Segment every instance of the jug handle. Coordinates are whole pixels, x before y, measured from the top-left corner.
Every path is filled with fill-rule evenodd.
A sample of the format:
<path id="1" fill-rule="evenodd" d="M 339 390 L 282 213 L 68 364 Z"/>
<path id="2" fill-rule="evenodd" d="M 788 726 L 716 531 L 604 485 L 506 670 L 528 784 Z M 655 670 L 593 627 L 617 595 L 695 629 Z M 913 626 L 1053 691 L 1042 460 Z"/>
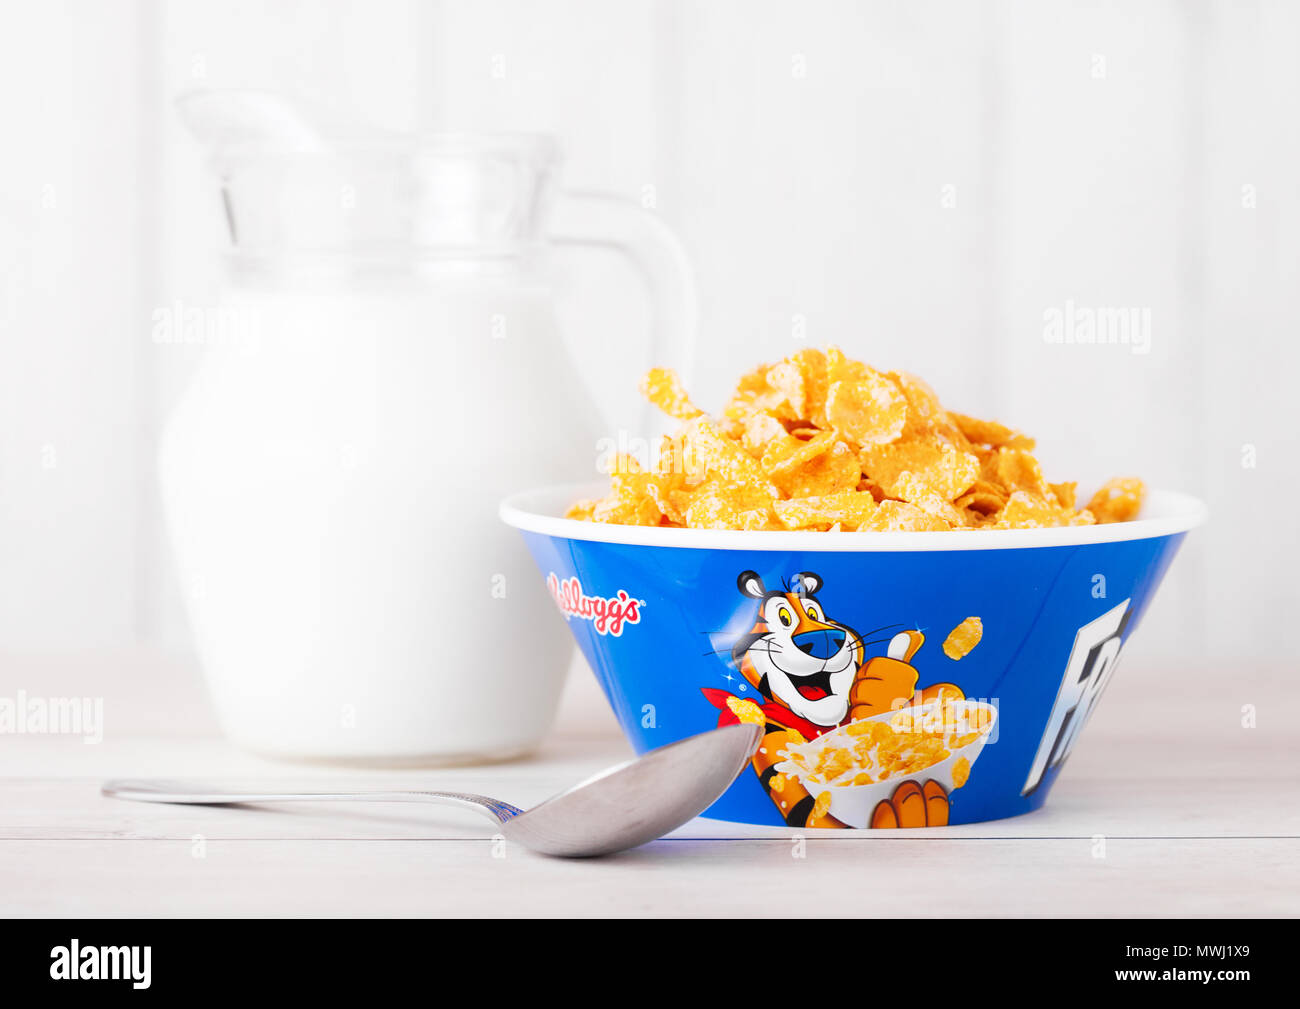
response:
<path id="1" fill-rule="evenodd" d="M 622 253 L 638 266 L 649 291 L 654 313 L 651 335 L 651 365 L 675 368 L 684 382 L 689 382 L 694 364 L 698 319 L 698 310 L 693 273 L 688 255 L 674 232 L 656 215 L 623 196 L 595 191 L 567 190 L 561 193 L 554 209 L 551 239 L 555 244 L 604 248 Z"/>

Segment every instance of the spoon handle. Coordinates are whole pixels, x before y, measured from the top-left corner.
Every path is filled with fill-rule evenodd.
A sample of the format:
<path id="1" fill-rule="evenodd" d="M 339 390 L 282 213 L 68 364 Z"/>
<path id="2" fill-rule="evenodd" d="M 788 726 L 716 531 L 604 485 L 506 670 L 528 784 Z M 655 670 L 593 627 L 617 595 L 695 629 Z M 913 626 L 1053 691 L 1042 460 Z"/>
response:
<path id="1" fill-rule="evenodd" d="M 523 811 L 505 802 L 473 793 L 405 790 L 401 791 L 344 792 L 257 793 L 223 789 L 210 785 L 154 779 L 117 779 L 104 782 L 101 793 L 107 797 L 137 801 L 182 804 L 225 804 L 303 801 L 388 802 L 426 802 L 470 808 L 487 815 L 499 825 L 508 822 Z"/>

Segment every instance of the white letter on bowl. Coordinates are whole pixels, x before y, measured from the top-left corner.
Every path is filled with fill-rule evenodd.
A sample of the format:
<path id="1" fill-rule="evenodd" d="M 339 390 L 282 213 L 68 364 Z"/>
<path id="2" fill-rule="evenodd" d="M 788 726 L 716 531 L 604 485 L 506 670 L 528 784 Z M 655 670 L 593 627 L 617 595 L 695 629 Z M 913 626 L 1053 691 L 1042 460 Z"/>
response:
<path id="1" fill-rule="evenodd" d="M 1022 788 L 1022 795 L 1028 795 L 1037 788 L 1047 770 L 1058 765 L 1066 758 L 1110 677 L 1119 653 L 1121 642 L 1119 636 L 1131 599 L 1126 599 L 1117 606 L 1079 629 L 1050 716 L 1028 776 Z"/>

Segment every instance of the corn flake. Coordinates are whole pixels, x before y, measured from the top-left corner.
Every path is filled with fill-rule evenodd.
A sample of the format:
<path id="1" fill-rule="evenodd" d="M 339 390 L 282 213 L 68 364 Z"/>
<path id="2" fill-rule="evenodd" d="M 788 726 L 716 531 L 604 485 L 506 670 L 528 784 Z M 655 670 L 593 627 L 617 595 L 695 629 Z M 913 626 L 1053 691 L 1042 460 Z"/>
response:
<path id="1" fill-rule="evenodd" d="M 1066 483 L 1053 483 L 1048 485 L 1061 508 L 1074 509 L 1077 495 L 1077 482 L 1068 482 Z"/>
<path id="2" fill-rule="evenodd" d="M 1055 499 L 1026 491 L 1018 490 L 1013 492 L 1002 511 L 997 517 L 996 528 L 1041 528 L 1074 525 L 1092 525 L 1095 517 L 1087 510 L 1074 512 L 1057 504 Z"/>
<path id="3" fill-rule="evenodd" d="M 980 474 L 980 461 L 976 456 L 944 441 L 929 440 L 865 447 L 859 455 L 862 470 L 891 497 L 909 502 L 932 494 L 950 503 L 968 491 Z"/>
<path id="4" fill-rule="evenodd" d="M 729 709 L 741 723 L 763 726 L 767 720 L 761 708 L 755 701 L 729 696 L 726 702 Z"/>
<path id="5" fill-rule="evenodd" d="M 911 503 L 887 499 L 880 502 L 873 515 L 859 528 L 880 531 L 941 531 L 950 528 L 941 517 L 932 514 Z"/>
<path id="6" fill-rule="evenodd" d="M 847 491 L 842 493 L 775 502 L 774 507 L 778 517 L 789 529 L 827 528 L 837 524 L 843 529 L 856 530 L 871 519 L 877 507 L 874 497 L 868 492 Z"/>
<path id="7" fill-rule="evenodd" d="M 788 439 L 793 440 L 780 420 L 769 412 L 761 411 L 748 414 L 740 423 L 740 442 L 747 452 L 756 458 L 762 459 L 773 443 L 784 442 Z"/>
<path id="8" fill-rule="evenodd" d="M 996 421 L 981 420 L 961 414 L 951 413 L 952 420 L 970 442 L 994 448 L 1005 446 L 1031 451 L 1035 446 L 1034 439 L 1027 437 Z"/>
<path id="9" fill-rule="evenodd" d="M 968 491 L 954 502 L 957 507 L 977 512 L 985 516 L 996 514 L 1006 505 L 1008 495 L 1000 485 L 978 478 Z"/>
<path id="10" fill-rule="evenodd" d="M 642 378 L 641 389 L 646 398 L 665 413 L 680 420 L 689 420 L 704 413 L 692 404 L 682 388 L 677 374 L 671 369 L 653 368 Z"/>
<path id="11" fill-rule="evenodd" d="M 789 499 L 828 495 L 856 489 L 861 481 L 861 473 L 857 459 L 844 442 L 836 442 L 830 449 L 811 460 L 800 469 L 773 478 L 780 489 Z"/>
<path id="12" fill-rule="evenodd" d="M 886 444 L 897 440 L 902 433 L 907 417 L 907 400 L 902 391 L 885 375 L 859 362 L 848 361 L 838 350 L 833 357 L 828 354 L 828 365 L 832 380 L 827 390 L 826 417 L 832 426 L 857 445 Z"/>
<path id="13" fill-rule="evenodd" d="M 972 616 L 965 619 L 952 629 L 942 645 L 942 650 L 950 659 L 959 660 L 968 654 L 982 639 L 983 628 L 981 618 Z"/>
<path id="14" fill-rule="evenodd" d="M 770 443 L 761 460 L 763 468 L 773 480 L 786 477 L 801 470 L 810 462 L 830 449 L 837 442 L 833 432 L 821 432 L 806 440 L 788 434 L 783 438 L 777 437 Z"/>
<path id="15" fill-rule="evenodd" d="M 1100 488 L 1090 501 L 1087 510 L 1093 514 L 1099 523 L 1106 523 L 1131 520 L 1135 518 L 1140 508 L 1144 493 L 1144 483 L 1138 478 L 1116 478 L 1109 481 Z"/>

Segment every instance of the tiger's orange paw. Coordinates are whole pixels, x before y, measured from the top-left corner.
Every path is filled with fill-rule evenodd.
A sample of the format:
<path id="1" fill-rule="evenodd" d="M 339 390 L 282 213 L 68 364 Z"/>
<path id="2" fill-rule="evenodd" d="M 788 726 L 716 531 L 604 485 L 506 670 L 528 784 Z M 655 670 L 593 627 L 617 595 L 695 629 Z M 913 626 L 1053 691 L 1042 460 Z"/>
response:
<path id="1" fill-rule="evenodd" d="M 922 786 L 910 780 L 899 785 L 888 800 L 882 800 L 873 811 L 871 828 L 885 828 L 943 826 L 948 824 L 949 802 L 946 790 L 937 781 L 929 780 Z"/>

